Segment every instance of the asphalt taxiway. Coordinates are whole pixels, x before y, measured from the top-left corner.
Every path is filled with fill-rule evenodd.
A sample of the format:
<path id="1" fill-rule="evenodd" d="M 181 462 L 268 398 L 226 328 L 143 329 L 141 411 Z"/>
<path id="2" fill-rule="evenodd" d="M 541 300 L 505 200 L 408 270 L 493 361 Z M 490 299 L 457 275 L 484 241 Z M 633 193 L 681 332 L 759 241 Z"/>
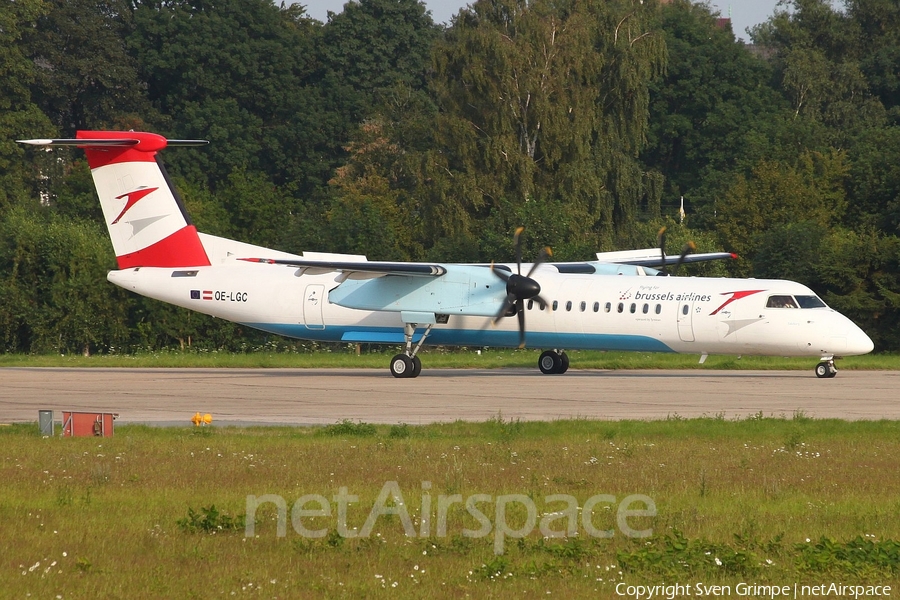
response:
<path id="1" fill-rule="evenodd" d="M 120 423 L 187 424 L 196 412 L 212 414 L 215 424 L 330 424 L 346 419 L 377 423 L 422 423 L 488 419 L 500 415 L 503 419 L 546 420 L 573 418 L 604 419 L 661 419 L 672 417 L 722 416 L 733 419 L 755 414 L 790 417 L 798 411 L 809 417 L 855 420 L 900 419 L 900 371 L 841 371 L 834 379 L 818 379 L 810 371 L 623 370 L 571 370 L 564 375 L 543 375 L 531 369 L 427 369 L 416 379 L 394 379 L 386 369 L 247 369 L 1 368 L 0 373 L 0 423 L 38 421 L 38 410 L 116 412 Z"/>

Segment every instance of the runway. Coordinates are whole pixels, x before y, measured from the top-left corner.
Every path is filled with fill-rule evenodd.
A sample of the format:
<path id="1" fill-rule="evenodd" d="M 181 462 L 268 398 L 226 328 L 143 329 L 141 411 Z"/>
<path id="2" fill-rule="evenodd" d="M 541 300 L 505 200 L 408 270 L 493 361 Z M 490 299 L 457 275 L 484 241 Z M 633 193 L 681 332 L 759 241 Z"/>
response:
<path id="1" fill-rule="evenodd" d="M 817 379 L 811 371 L 763 371 L 571 370 L 562 376 L 549 376 L 530 369 L 472 370 L 468 369 L 426 370 L 416 380 L 393 379 L 385 369 L 202 369 L 1 368 L 0 373 L 0 423 L 35 422 L 41 409 L 118 413 L 118 423 L 187 424 L 194 412 L 211 413 L 216 425 L 281 424 L 312 425 L 330 424 L 346 419 L 377 423 L 419 424 L 463 420 L 484 420 L 501 415 L 503 419 L 548 420 L 575 418 L 602 419 L 657 419 L 722 415 L 727 419 L 762 413 L 766 416 L 792 416 L 797 410 L 810 417 L 855 420 L 900 419 L 900 402 L 896 401 L 900 382 L 899 371 L 840 371 L 835 379 Z"/>

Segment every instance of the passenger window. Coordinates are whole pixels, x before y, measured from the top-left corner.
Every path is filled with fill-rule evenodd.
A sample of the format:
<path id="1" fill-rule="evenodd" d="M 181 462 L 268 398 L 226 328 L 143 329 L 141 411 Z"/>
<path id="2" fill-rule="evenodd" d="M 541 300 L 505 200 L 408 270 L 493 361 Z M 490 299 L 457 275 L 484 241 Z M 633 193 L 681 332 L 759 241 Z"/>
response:
<path id="1" fill-rule="evenodd" d="M 682 314 L 686 316 L 689 312 L 689 305 L 685 304 L 682 309 Z"/>
<path id="2" fill-rule="evenodd" d="M 633 302 L 630 306 L 630 311 L 632 314 L 636 312 L 636 304 L 634 303 Z"/>
<path id="3" fill-rule="evenodd" d="M 593 311 L 596 312 L 594 313 L 599 312 L 599 306 L 600 308 L 599 302 L 595 302 L 593 305 Z"/>
<path id="4" fill-rule="evenodd" d="M 528 310 L 532 310 L 534 302 L 532 301 L 534 300 L 528 300 L 527 307 Z"/>
<path id="5" fill-rule="evenodd" d="M 567 311 L 571 311 L 572 307 L 572 303 L 571 301 L 567 301 L 566 305 L 566 309 Z"/>
<path id="6" fill-rule="evenodd" d="M 546 306 L 544 303 L 539 301 L 539 308 L 541 311 L 545 310 Z"/>
<path id="7" fill-rule="evenodd" d="M 657 304 L 655 308 L 655 312 L 658 316 L 661 312 L 661 304 Z"/>
<path id="8" fill-rule="evenodd" d="M 555 311 L 557 310 L 558 306 L 558 301 L 554 300 L 552 304 L 552 310 Z"/>
<path id="9" fill-rule="evenodd" d="M 649 305 L 645 303 L 642 308 L 642 310 L 643 314 L 647 314 L 649 310 Z"/>
<path id="10" fill-rule="evenodd" d="M 580 309 L 583 313 L 586 309 L 586 302 L 584 301 L 583 300 L 580 304 Z"/>
<path id="11" fill-rule="evenodd" d="M 624 305 L 623 303 L 619 303 L 617 307 L 617 311 L 618 313 L 622 313 L 624 309 Z"/>
<path id="12" fill-rule="evenodd" d="M 788 295 L 774 295 L 769 297 L 766 306 L 768 308 L 798 308 L 792 296 Z"/>
<path id="13" fill-rule="evenodd" d="M 605 312 L 609 313 L 610 311 L 611 313 L 611 303 L 609 302 L 608 301 L 605 305 Z"/>

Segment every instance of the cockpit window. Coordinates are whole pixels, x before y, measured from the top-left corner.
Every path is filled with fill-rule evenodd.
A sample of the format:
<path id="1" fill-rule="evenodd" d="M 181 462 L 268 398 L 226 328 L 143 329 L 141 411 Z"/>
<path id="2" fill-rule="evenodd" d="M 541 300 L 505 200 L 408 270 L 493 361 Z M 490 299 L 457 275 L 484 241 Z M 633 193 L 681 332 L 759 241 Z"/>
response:
<path id="1" fill-rule="evenodd" d="M 803 296 L 797 295 L 796 299 L 800 307 L 805 309 L 808 308 L 819 308 L 826 307 L 826 305 L 818 296 L 812 295 Z"/>
<path id="2" fill-rule="evenodd" d="M 768 308 L 797 308 L 797 305 L 792 296 L 788 295 L 774 295 L 769 297 L 766 306 Z"/>

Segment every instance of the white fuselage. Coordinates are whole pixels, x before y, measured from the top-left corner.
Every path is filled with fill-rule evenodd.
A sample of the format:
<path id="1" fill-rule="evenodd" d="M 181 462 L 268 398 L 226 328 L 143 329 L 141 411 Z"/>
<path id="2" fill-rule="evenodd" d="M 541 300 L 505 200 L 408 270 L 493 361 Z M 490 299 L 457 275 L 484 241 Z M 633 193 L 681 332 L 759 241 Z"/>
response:
<path id="1" fill-rule="evenodd" d="M 625 350 L 711 354 L 829 357 L 864 354 L 872 350 L 872 340 L 854 323 L 826 305 L 807 308 L 775 307 L 773 296 L 799 298 L 793 305 L 822 303 L 809 288 L 793 281 L 772 280 L 559 273 L 552 264 L 541 265 L 533 276 L 541 285 L 541 297 L 552 305 L 541 310 L 537 300 L 526 303 L 527 346 L 539 348 Z M 341 284 L 339 273 L 297 275 L 297 268 L 235 262 L 203 267 L 171 268 L 146 267 L 109 272 L 109 281 L 142 295 L 274 333 L 302 339 L 349 342 L 402 343 L 404 323 L 410 317 L 394 307 L 403 303 L 400 296 L 377 311 L 348 308 L 329 301 L 329 293 Z M 494 311 L 499 310 L 505 293 L 502 282 L 489 277 L 472 279 L 463 290 L 469 295 L 439 314 L 427 342 L 440 345 L 516 347 L 519 339 L 516 318 L 505 318 L 495 327 L 489 317 L 456 314 L 454 306 L 464 306 L 479 294 L 489 293 Z M 367 281 L 353 282 L 364 295 Z"/>

